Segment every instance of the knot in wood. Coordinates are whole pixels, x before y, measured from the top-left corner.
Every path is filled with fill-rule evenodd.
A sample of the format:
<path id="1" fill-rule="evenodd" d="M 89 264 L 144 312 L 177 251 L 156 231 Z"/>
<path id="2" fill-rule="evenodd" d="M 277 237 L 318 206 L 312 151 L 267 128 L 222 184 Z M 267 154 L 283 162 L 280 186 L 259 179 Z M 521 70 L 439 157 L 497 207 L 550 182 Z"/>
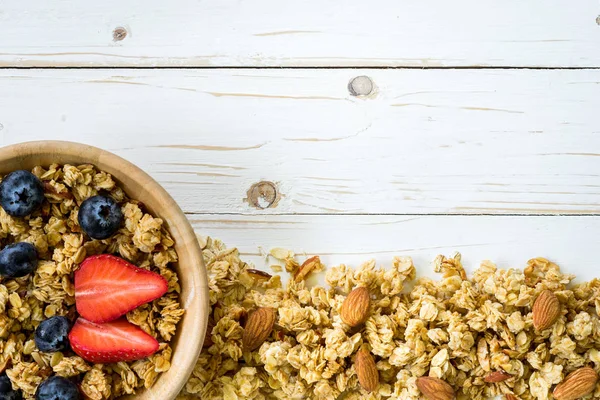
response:
<path id="1" fill-rule="evenodd" d="M 264 209 L 276 206 L 276 201 L 278 196 L 277 189 L 274 183 L 267 181 L 262 181 L 252 185 L 247 193 L 247 199 L 250 204 L 255 207 L 259 209 Z"/>
<path id="2" fill-rule="evenodd" d="M 374 87 L 373 82 L 368 76 L 357 76 L 350 81 L 348 85 L 348 89 L 351 95 L 356 96 L 366 96 L 372 93 Z"/>
<path id="3" fill-rule="evenodd" d="M 125 28 L 121 27 L 118 27 L 114 29 L 113 34 L 113 40 L 116 41 L 120 41 L 124 39 L 127 35 L 127 31 Z"/>

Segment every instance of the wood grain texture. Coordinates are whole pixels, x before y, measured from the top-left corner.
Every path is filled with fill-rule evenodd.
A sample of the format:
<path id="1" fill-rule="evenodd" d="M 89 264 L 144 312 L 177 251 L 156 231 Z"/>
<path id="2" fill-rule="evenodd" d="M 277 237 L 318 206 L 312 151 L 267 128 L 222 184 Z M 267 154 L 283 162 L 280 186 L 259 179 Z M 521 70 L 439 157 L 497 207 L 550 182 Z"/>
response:
<path id="1" fill-rule="evenodd" d="M 375 215 L 355 216 L 330 215 L 322 216 L 299 215 L 291 216 L 238 216 L 205 215 L 189 217 L 197 234 L 220 238 L 229 246 L 238 248 L 244 260 L 254 263 L 256 267 L 272 273 L 269 266 L 277 262 L 271 256 L 267 262 L 260 251 L 268 253 L 271 248 L 280 247 L 292 250 L 303 260 L 305 256 L 319 255 L 323 263 L 328 267 L 342 263 L 355 267 L 373 258 L 381 267 L 389 267 L 394 256 L 412 256 L 419 275 L 440 279 L 430 264 L 438 254 L 450 255 L 456 251 L 461 252 L 467 272 L 471 272 L 484 260 L 491 260 L 502 268 L 524 268 L 528 260 L 535 257 L 545 257 L 559 264 L 565 272 L 576 274 L 579 281 L 597 278 L 597 263 L 594 253 L 600 233 L 600 217 L 594 216 L 390 216 Z"/>
<path id="2" fill-rule="evenodd" d="M 187 213 L 288 214 L 292 213 L 411 214 L 447 213 L 456 214 L 574 214 L 596 214 L 600 212 L 600 121 L 596 116 L 600 70 L 360 70 L 374 81 L 376 93 L 362 99 L 350 95 L 347 86 L 357 70 L 235 70 L 122 70 L 118 71 L 0 70 L 0 145 L 38 139 L 60 139 L 84 142 L 113 151 L 146 170 L 166 188 Z M 278 192 L 271 208 L 261 209 L 245 200 L 252 185 L 260 181 L 273 182 Z"/>
<path id="3" fill-rule="evenodd" d="M 436 0 L 376 0 L 366 3 L 360 0 L 348 0 L 343 3 L 308 0 L 300 2 L 274 2 L 270 0 L 239 1 L 235 0 L 180 0 L 176 2 L 107 0 L 92 4 L 62 0 L 30 3 L 17 0 L 4 0 L 0 5 L 0 66 L 120 66 L 278 66 L 405 66 L 428 67 L 453 66 L 578 67 L 600 67 L 600 27 L 597 22 L 600 6 L 596 0 L 581 0 L 570 2 L 562 0 L 458 0 L 451 2 Z"/>

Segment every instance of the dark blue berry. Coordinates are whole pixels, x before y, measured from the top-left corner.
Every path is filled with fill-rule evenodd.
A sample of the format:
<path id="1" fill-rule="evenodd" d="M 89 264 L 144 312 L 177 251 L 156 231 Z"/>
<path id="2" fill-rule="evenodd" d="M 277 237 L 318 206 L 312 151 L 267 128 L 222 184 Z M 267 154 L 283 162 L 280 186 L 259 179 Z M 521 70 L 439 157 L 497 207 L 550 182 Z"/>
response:
<path id="1" fill-rule="evenodd" d="M 41 322 L 36 329 L 34 339 L 38 349 L 43 352 L 51 352 L 62 351 L 69 348 L 68 334 L 70 329 L 70 322 L 66 317 L 60 316 L 55 316 Z"/>
<path id="2" fill-rule="evenodd" d="M 80 400 L 80 395 L 79 390 L 76 384 L 66 378 L 58 376 L 52 376 L 39 385 L 36 391 L 36 400 Z"/>
<path id="3" fill-rule="evenodd" d="M 0 253 L 0 275 L 6 277 L 21 277 L 31 273 L 36 269 L 38 262 L 36 249 L 32 244 L 25 242 L 20 242 L 6 246 Z"/>
<path id="4" fill-rule="evenodd" d="M 113 235 L 119 228 L 123 219 L 123 215 L 119 206 L 111 197 L 98 195 L 86 199 L 81 205 L 78 215 L 78 222 L 82 229 L 93 239 L 106 239 Z"/>
<path id="5" fill-rule="evenodd" d="M 13 390 L 11 382 L 6 373 L 0 374 L 0 400 L 22 400 L 21 392 L 17 390 Z"/>
<path id="6" fill-rule="evenodd" d="M 42 182 L 34 175 L 30 171 L 21 170 L 9 173 L 0 183 L 0 204 L 7 214 L 16 217 L 23 217 L 31 214 L 41 205 L 44 199 L 44 192 Z"/>

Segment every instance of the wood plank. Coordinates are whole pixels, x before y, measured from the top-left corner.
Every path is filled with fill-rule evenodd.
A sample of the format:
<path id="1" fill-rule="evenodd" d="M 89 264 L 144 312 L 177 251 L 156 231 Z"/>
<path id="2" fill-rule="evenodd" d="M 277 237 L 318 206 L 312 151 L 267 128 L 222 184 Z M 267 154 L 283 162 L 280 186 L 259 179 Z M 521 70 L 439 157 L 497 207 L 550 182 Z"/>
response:
<path id="1" fill-rule="evenodd" d="M 412 214 L 446 213 L 457 214 L 537 214 L 596 214 L 600 212 L 600 120 L 596 117 L 600 70 L 361 70 L 232 70 L 69 70 L 0 70 L 0 145 L 36 139 L 59 139 L 85 142 L 111 150 L 144 168 L 169 190 L 187 213 L 287 214 L 291 213 Z M 258 209 L 245 202 L 248 188 L 262 180 L 274 182 L 280 196 L 271 209 Z M 350 95 L 347 84 L 358 73 L 370 76 L 376 87 L 375 94 L 361 98 Z"/>
<path id="2" fill-rule="evenodd" d="M 595 252 L 600 231 L 600 217 L 550 216 L 404 216 L 341 216 L 337 215 L 317 216 L 237 216 L 207 215 L 189 217 L 198 234 L 221 238 L 229 247 L 237 247 L 245 260 L 266 271 L 276 260 L 270 258 L 267 262 L 260 254 L 259 246 L 267 253 L 271 248 L 279 247 L 292 250 L 303 259 L 303 255 L 320 255 L 326 265 L 331 266 L 343 263 L 355 267 L 373 258 L 382 266 L 389 266 L 394 256 L 412 256 L 420 276 L 436 277 L 429 263 L 439 254 L 450 255 L 459 250 L 466 269 L 471 272 L 483 260 L 491 260 L 502 268 L 524 268 L 528 259 L 536 257 L 545 257 L 559 264 L 564 272 L 576 274 L 579 279 L 590 279 L 598 276 Z"/>
<path id="3" fill-rule="evenodd" d="M 343 3 L 312 0 L 279 3 L 268 0 L 239 1 L 232 0 L 129 1 L 107 0 L 93 4 L 63 0 L 31 3 L 18 0 L 5 0 L 0 6 L 0 66 L 85 66 L 372 66 L 405 66 L 428 67 L 454 66 L 579 67 L 600 66 L 600 29 L 597 18 L 600 10 L 597 0 L 581 0 L 569 2 L 562 0 L 458 0 L 450 2 L 441 0 L 375 1 L 348 0 Z"/>

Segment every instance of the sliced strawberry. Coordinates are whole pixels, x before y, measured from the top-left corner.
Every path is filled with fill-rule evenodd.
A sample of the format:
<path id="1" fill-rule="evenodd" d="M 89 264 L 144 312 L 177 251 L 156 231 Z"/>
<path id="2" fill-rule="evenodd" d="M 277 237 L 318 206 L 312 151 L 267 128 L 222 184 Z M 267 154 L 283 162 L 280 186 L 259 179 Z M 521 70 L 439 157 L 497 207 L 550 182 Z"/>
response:
<path id="1" fill-rule="evenodd" d="M 94 323 L 79 317 L 69 333 L 70 345 L 75 353 L 87 361 L 95 363 L 109 363 L 138 360 L 149 356 L 155 353 L 159 347 L 158 341 L 138 327 L 130 323 L 125 318 L 102 324 Z"/>
<path id="2" fill-rule="evenodd" d="M 74 278 L 76 307 L 79 314 L 87 320 L 98 323 L 112 321 L 141 305 L 161 297 L 168 291 L 167 281 L 160 275 L 135 266 L 120 258 L 110 255 L 97 255 L 86 258 L 81 264 L 79 269 L 75 271 Z"/>

